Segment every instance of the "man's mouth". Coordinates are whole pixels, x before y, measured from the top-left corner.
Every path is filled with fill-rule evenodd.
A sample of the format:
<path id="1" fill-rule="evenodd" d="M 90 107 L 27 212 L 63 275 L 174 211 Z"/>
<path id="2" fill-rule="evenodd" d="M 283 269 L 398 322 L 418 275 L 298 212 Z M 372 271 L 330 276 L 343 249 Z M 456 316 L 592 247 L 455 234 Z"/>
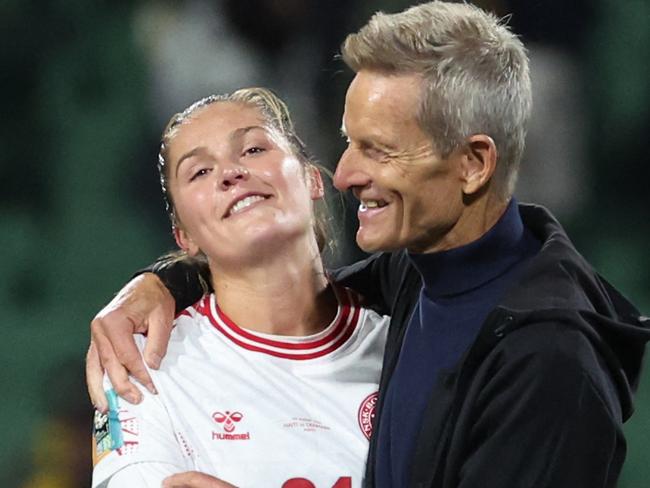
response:
<path id="1" fill-rule="evenodd" d="M 384 207 L 388 205 L 388 202 L 382 200 L 360 199 L 359 212 L 365 212 L 365 211 Z"/>
<path id="2" fill-rule="evenodd" d="M 255 195 L 250 195 L 236 201 L 228 210 L 224 216 L 226 218 L 241 212 L 252 205 L 260 201 L 265 200 L 270 197 L 266 196 L 257 194 Z"/>

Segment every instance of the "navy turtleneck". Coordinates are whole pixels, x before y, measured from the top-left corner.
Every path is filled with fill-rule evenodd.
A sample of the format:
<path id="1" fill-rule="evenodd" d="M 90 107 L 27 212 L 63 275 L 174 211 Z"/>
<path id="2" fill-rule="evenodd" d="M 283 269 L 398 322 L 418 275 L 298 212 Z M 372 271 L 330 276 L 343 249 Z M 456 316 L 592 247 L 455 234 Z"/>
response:
<path id="1" fill-rule="evenodd" d="M 408 254 L 421 276 L 423 285 L 418 301 L 407 328 L 397 364 L 387 388 L 377 436 L 376 486 L 380 488 L 409 486 L 410 461 L 425 408 L 441 373 L 454 367 L 473 342 L 489 312 L 497 305 L 499 299 L 529 259 L 539 251 L 540 243 L 523 225 L 517 205 L 513 199 L 500 219 L 487 233 L 472 243 L 450 250 L 427 254 Z"/>

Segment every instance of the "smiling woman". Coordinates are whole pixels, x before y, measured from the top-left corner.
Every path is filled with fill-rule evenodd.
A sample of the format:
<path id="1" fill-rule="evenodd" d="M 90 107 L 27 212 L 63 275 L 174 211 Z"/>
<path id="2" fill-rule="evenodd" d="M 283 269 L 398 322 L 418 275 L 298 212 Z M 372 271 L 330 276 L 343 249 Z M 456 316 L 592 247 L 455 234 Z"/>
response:
<path id="1" fill-rule="evenodd" d="M 166 358 L 159 370 L 150 371 L 158 396 L 143 390 L 144 400 L 139 405 L 122 401 L 113 393 L 109 379 L 104 380 L 110 407 L 107 415 L 96 413 L 94 487 L 158 486 L 167 476 L 192 470 L 201 480 L 218 478 L 235 485 L 293 487 L 321 486 L 343 488 L 361 485 L 389 317 L 361 307 L 354 292 L 329 284 L 319 253 L 325 240 L 313 207 L 325 197 L 321 176 L 294 130 L 285 104 L 267 89 L 244 89 L 230 95 L 206 97 L 172 118 L 163 135 L 159 160 L 161 181 L 178 246 L 190 256 L 202 255 L 209 265 L 214 291 L 178 315 Z M 135 338 L 141 350 L 147 339 Z"/>
<path id="2" fill-rule="evenodd" d="M 243 150 L 242 156 L 251 156 L 268 150 L 272 146 L 292 154 L 298 161 L 305 171 L 310 171 L 318 178 L 316 184 L 320 182 L 315 166 L 311 161 L 306 147 L 296 133 L 288 110 L 284 102 L 267 89 L 259 88 L 238 90 L 228 95 L 212 95 L 199 100 L 183 111 L 172 117 L 163 133 L 158 161 L 158 165 L 165 203 L 173 225 L 177 225 L 174 201 L 169 191 L 170 175 L 170 164 L 174 164 L 176 173 L 184 160 L 197 156 L 206 155 L 208 148 L 202 145 L 195 147 L 184 153 L 175 161 L 168 155 L 171 141 L 188 119 L 193 119 L 198 112 L 214 104 L 218 104 L 220 109 L 245 118 L 244 111 L 253 125 L 236 128 L 227 138 L 229 151 Z M 314 225 L 318 246 L 320 251 L 330 244 L 328 228 L 328 214 L 324 199 L 320 198 L 314 200 Z M 201 168 L 192 177 L 197 178 L 206 173 L 210 168 Z M 212 134 L 208 125 L 208 141 Z M 244 149 L 245 144 L 249 145 Z"/>
<path id="3" fill-rule="evenodd" d="M 170 189 L 175 199 L 175 235 L 179 246 L 191 255 L 196 254 L 201 250 L 211 258 L 211 264 L 221 270 L 239 266 L 240 261 L 266 259 L 268 254 L 277 252 L 277 245 L 286 247 L 288 239 L 310 251 L 311 258 L 318 256 L 318 248 L 312 228 L 312 201 L 323 198 L 323 188 L 318 171 L 311 166 L 306 167 L 286 149 L 281 138 L 263 126 L 257 109 L 230 103 L 218 103 L 204 108 L 188 126 L 179 131 L 170 150 Z M 188 157 L 181 156 L 189 148 L 196 155 Z"/>

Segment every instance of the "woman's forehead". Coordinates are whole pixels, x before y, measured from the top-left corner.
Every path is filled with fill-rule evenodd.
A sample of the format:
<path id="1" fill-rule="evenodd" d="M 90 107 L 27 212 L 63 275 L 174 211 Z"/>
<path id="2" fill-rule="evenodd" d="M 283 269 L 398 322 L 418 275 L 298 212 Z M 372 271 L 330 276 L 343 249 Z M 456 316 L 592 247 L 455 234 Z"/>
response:
<path id="1" fill-rule="evenodd" d="M 226 139 L 245 128 L 257 127 L 262 130 L 267 129 L 268 125 L 259 109 L 239 103 L 227 102 L 217 102 L 201 108 L 190 115 L 171 132 L 167 142 L 171 148 L 195 144 L 199 141 Z"/>
<path id="2" fill-rule="evenodd" d="M 169 134 L 167 145 L 171 161 L 174 166 L 181 155 L 198 147 L 210 146 L 214 144 L 232 145 L 245 140 L 247 135 L 263 134 L 285 151 L 292 152 L 287 138 L 269 122 L 259 107 L 240 102 L 219 101 L 199 109 L 190 115 Z"/>
<path id="3" fill-rule="evenodd" d="M 254 106 L 238 102 L 222 101 L 215 102 L 199 109 L 188 117 L 179 127 L 179 129 L 201 125 L 219 128 L 235 130 L 241 126 L 249 126 L 256 125 L 263 126 L 267 125 L 264 117 L 260 109 Z"/>

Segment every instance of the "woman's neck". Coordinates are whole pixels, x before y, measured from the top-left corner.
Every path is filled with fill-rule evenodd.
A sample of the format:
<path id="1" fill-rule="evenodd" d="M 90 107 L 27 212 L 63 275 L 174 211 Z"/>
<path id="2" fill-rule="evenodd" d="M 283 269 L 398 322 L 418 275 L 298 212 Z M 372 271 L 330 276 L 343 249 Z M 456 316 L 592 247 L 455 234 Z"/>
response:
<path id="1" fill-rule="evenodd" d="M 211 262 L 210 266 L 217 303 L 224 313 L 241 327 L 264 333 L 289 336 L 304 336 L 317 333 L 324 329 L 335 317 L 337 308 L 336 296 L 328 283 L 317 246 L 309 244 L 310 252 L 305 253 L 305 244 L 292 246 L 287 243 L 282 253 L 245 263 L 238 262 L 237 267 L 219 266 Z"/>

